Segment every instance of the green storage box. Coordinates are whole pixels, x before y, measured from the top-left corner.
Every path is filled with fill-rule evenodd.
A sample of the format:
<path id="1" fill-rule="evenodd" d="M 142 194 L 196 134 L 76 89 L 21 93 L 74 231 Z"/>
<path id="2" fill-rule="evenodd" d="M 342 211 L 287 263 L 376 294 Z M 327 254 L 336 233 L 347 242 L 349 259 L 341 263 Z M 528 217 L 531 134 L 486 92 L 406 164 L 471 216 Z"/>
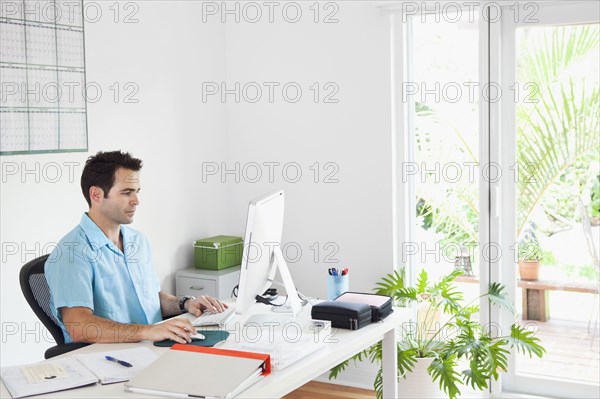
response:
<path id="1" fill-rule="evenodd" d="M 220 236 L 211 237 L 195 241 L 194 245 L 195 257 L 195 267 L 201 269 L 219 270 L 234 266 L 241 264 L 243 249 L 243 240 L 241 237 L 220 235 Z"/>

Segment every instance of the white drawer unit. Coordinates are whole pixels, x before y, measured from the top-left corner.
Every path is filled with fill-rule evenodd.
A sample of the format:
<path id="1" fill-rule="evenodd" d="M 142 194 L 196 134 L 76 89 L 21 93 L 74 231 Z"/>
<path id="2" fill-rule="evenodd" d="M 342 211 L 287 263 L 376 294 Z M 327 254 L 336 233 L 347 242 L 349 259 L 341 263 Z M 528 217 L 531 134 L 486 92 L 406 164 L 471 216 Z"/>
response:
<path id="1" fill-rule="evenodd" d="M 218 271 L 190 268 L 176 272 L 176 296 L 190 295 L 194 296 L 207 295 L 223 300 L 231 298 L 233 289 L 239 283 L 240 266 L 236 266 Z"/>

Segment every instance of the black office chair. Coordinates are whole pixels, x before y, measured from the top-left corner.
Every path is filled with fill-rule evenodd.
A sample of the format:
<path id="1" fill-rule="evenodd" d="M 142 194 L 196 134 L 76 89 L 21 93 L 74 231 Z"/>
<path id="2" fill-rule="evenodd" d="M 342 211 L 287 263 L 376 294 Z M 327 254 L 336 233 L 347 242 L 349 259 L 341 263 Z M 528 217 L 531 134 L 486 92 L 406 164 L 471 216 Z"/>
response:
<path id="1" fill-rule="evenodd" d="M 34 312 L 51 334 L 57 345 L 50 348 L 45 352 L 44 356 L 46 359 L 89 345 L 88 343 L 65 343 L 63 333 L 56 319 L 53 315 L 50 308 L 50 295 L 49 288 L 44 273 L 44 267 L 49 255 L 44 255 L 33 260 L 27 263 L 21 268 L 20 275 L 20 285 L 24 296 Z"/>

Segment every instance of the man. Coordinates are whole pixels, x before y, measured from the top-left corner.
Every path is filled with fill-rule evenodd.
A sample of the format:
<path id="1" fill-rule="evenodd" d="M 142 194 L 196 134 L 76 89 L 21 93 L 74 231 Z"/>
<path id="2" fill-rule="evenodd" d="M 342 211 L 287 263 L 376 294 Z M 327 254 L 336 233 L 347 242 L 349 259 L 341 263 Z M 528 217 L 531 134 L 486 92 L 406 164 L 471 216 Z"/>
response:
<path id="1" fill-rule="evenodd" d="M 157 341 L 169 339 L 182 343 L 191 341 L 190 335 L 196 332 L 189 320 L 182 318 L 173 318 L 157 325 L 163 316 L 171 316 L 187 311 L 198 316 L 204 311 L 221 312 L 228 306 L 209 296 L 178 298 L 161 291 L 158 280 L 153 270 L 149 243 L 142 234 L 124 225 L 132 223 L 139 200 L 140 184 L 139 177 L 142 161 L 120 151 L 108 152 L 99 152 L 87 159 L 81 178 L 82 191 L 90 210 L 82 216 L 81 222 L 58 243 L 45 265 L 45 274 L 51 293 L 51 309 L 61 326 L 66 342 L 135 342 L 144 340 Z"/>

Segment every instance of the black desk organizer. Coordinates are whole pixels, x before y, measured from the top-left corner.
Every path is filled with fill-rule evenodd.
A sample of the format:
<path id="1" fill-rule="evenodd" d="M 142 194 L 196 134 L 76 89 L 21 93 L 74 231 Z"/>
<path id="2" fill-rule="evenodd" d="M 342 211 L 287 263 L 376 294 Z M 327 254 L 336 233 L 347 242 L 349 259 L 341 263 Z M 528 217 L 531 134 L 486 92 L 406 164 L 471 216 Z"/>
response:
<path id="1" fill-rule="evenodd" d="M 332 327 L 356 330 L 361 328 L 371 323 L 372 315 L 371 307 L 366 304 L 337 301 L 326 301 L 312 306 L 311 315 L 312 319 L 328 320 L 332 322 Z"/>

